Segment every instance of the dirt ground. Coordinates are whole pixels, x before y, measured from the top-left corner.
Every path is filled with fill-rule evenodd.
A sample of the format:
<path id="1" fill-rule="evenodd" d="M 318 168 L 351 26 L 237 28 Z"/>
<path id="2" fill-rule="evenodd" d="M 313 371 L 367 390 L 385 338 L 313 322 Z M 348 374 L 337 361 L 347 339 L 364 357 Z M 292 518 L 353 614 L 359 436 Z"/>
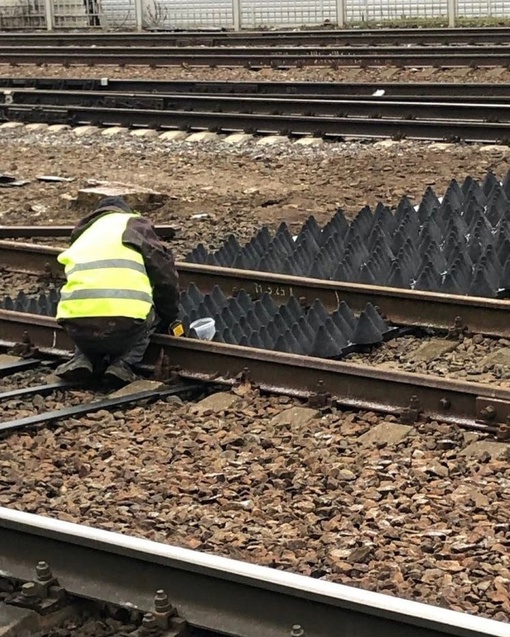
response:
<path id="1" fill-rule="evenodd" d="M 489 149 L 473 145 L 451 145 L 446 149 L 423 142 L 403 142 L 387 147 L 359 142 L 329 143 L 313 148 L 301 148 L 290 143 L 272 147 L 259 146 L 254 143 L 235 149 L 221 141 L 205 144 L 141 141 L 127 135 L 111 139 L 102 137 L 78 138 L 70 131 L 59 134 L 25 134 L 22 129 L 0 132 L 1 170 L 32 181 L 25 187 L 1 189 L 0 224 L 32 223 L 36 224 L 74 222 L 86 211 L 76 208 L 70 199 L 92 179 L 116 181 L 148 187 L 171 195 L 166 205 L 148 213 L 155 222 L 173 224 L 180 230 L 173 244 L 179 258 L 200 242 L 212 248 L 222 243 L 222 239 L 232 232 L 246 240 L 262 223 L 275 227 L 284 220 L 297 230 L 309 215 L 313 215 L 322 223 L 328 220 L 339 206 L 353 216 L 366 204 L 373 206 L 379 201 L 395 206 L 404 194 L 417 203 L 428 185 L 442 195 L 452 177 L 462 181 L 468 174 L 481 180 L 489 168 L 502 178 L 510 167 L 510 150 L 501 147 Z M 40 174 L 74 177 L 74 182 L 52 184 L 36 181 Z M 198 214 L 208 215 L 198 219 L 192 217 Z"/>

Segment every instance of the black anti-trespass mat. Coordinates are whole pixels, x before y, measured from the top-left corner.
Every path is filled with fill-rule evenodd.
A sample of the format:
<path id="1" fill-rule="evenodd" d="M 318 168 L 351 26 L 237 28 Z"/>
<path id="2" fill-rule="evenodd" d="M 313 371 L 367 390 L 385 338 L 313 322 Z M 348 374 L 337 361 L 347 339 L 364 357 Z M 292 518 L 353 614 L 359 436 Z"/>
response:
<path id="1" fill-rule="evenodd" d="M 214 318 L 216 326 L 214 341 L 291 353 L 328 358 L 340 358 L 362 346 L 375 345 L 399 335 L 401 330 L 389 326 L 379 314 L 374 306 L 370 304 L 357 316 L 343 301 L 335 312 L 329 313 L 320 301 L 316 300 L 311 307 L 303 308 L 295 297 L 291 297 L 283 304 L 278 305 L 271 296 L 266 294 L 254 301 L 243 289 L 234 297 L 227 297 L 217 285 L 210 294 L 204 294 L 192 283 L 187 289 L 181 292 L 180 313 L 187 335 L 193 337 L 190 325 L 193 321 L 207 317 Z M 0 300 L 0 308 L 14 311 L 51 316 L 55 315 L 58 302 L 58 291 L 53 291 L 30 298 L 21 292 L 15 298 L 5 297 Z"/>
<path id="2" fill-rule="evenodd" d="M 185 258 L 189 262 L 315 278 L 420 290 L 487 297 L 506 296 L 510 288 L 510 171 L 502 183 L 490 172 L 481 183 L 468 176 L 460 187 L 456 180 L 451 181 L 443 198 L 439 198 L 431 188 L 427 189 L 419 205 L 414 207 L 407 197 L 403 197 L 394 211 L 379 203 L 374 210 L 367 206 L 351 221 L 347 221 L 341 209 L 321 228 L 313 216 L 309 218 L 295 238 L 283 222 L 274 235 L 265 227 L 258 231 L 251 241 L 242 247 L 232 234 L 218 251 L 210 252 L 201 244 Z"/>

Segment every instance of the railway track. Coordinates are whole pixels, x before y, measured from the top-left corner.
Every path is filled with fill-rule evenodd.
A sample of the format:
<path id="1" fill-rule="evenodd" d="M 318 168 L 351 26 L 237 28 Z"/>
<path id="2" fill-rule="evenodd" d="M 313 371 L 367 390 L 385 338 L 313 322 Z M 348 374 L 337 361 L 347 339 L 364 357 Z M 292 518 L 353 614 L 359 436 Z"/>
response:
<path id="1" fill-rule="evenodd" d="M 65 47 L 9 46 L 0 46 L 0 64 L 62 64 L 69 66 L 74 64 L 91 65 L 97 64 L 166 66 L 184 65 L 195 66 L 244 66 L 254 68 L 269 66 L 277 68 L 288 68 L 303 66 L 381 66 L 392 65 L 404 67 L 483 67 L 504 66 L 510 64 L 510 49 L 506 46 L 457 46 L 449 48 L 441 47 L 394 47 L 382 46 L 375 49 L 368 47 L 180 47 L 97 47 L 71 46 Z"/>
<path id="2" fill-rule="evenodd" d="M 485 431 L 502 437 L 506 437 L 506 419 L 510 412 L 510 390 L 485 384 L 455 381 L 428 375 L 385 370 L 349 362 L 316 358 L 319 354 L 304 356 L 289 353 L 284 343 L 277 343 L 274 351 L 266 350 L 262 341 L 244 340 L 239 334 L 241 346 L 225 342 L 206 342 L 193 339 L 155 336 L 145 363 L 158 366 L 162 360 L 179 361 L 179 375 L 184 379 L 231 384 L 244 375 L 262 389 L 278 393 L 289 393 L 321 401 L 326 393 L 340 405 L 374 410 L 400 415 L 411 422 L 422 413 L 430 417 Z M 178 264 L 182 288 L 189 279 L 205 291 L 211 290 L 210 300 L 214 298 L 214 288 L 220 285 L 223 293 L 241 299 L 243 289 L 252 292 L 254 299 L 275 298 L 280 303 L 290 303 L 298 297 L 303 304 L 312 304 L 327 291 L 330 305 L 323 305 L 334 312 L 347 297 L 353 302 L 353 310 L 362 299 L 380 303 L 384 313 L 391 305 L 396 312 L 386 316 L 386 320 L 396 324 L 401 316 L 407 325 L 427 325 L 427 319 L 417 317 L 423 309 L 435 324 L 449 321 L 454 337 L 464 333 L 464 317 L 470 313 L 475 323 L 493 323 L 490 329 L 498 336 L 507 335 L 508 302 L 372 288 L 365 286 L 321 285 L 318 281 L 246 272 L 240 272 L 194 265 Z M 69 339 L 52 318 L 35 314 L 38 310 L 36 304 L 22 312 L 12 309 L 0 310 L 1 344 L 29 354 L 34 349 L 48 355 L 61 355 L 72 347 Z M 23 252 L 23 246 L 16 244 L 9 254 L 23 254 L 25 267 L 35 254 L 47 260 L 55 249 L 32 246 Z M 4 266 L 9 262 L 8 252 L 1 252 Z M 321 337 L 319 342 L 322 351 L 329 338 Z M 21 426 L 16 422 L 2 425 L 5 429 Z M 463 307 L 463 319 L 456 318 L 459 307 Z M 21 425 L 35 423 L 30 418 Z"/>
<path id="3" fill-rule="evenodd" d="M 424 326 L 446 331 L 454 326 L 457 318 L 472 331 L 488 335 L 510 337 L 510 328 L 508 324 L 508 313 L 509 302 L 505 300 L 473 297 L 350 283 L 335 281 L 327 281 L 310 278 L 198 264 L 181 261 L 177 263 L 181 285 L 185 287 L 194 282 L 202 291 L 211 292 L 216 285 L 226 292 L 233 295 L 244 288 L 252 298 L 258 298 L 267 293 L 280 300 L 295 296 L 310 305 L 317 297 L 328 310 L 334 311 L 342 299 L 354 310 L 361 311 L 369 302 L 380 307 L 380 312 L 394 324 L 408 326 Z M 56 260 L 60 248 L 15 242 L 0 241 L 0 262 L 3 268 L 44 277 L 51 280 L 57 280 L 63 277 L 63 268 Z"/>
<path id="4" fill-rule="evenodd" d="M 353 30 L 250 31 L 234 32 L 205 31 L 134 33 L 88 33 L 80 32 L 72 33 L 54 32 L 50 35 L 43 33 L 1 33 L 0 38 L 0 45 L 63 46 L 78 45 L 82 46 L 103 45 L 107 43 L 111 46 L 223 46 L 231 44 L 277 46 L 282 44 L 331 46 L 346 45 L 416 45 L 505 44 L 510 43 L 510 29 L 504 27 L 459 28 L 453 29 L 441 28 Z"/>
<path id="5" fill-rule="evenodd" d="M 186 94 L 156 95 L 149 93 L 136 93 L 132 94 L 101 91 L 91 91 L 11 89 L 1 105 L 8 116 L 19 105 L 42 106 L 78 106 L 97 109 L 101 107 L 112 109 L 155 110 L 179 112 L 258 114 L 301 115 L 317 117 L 349 117 L 390 118 L 437 120 L 475 120 L 493 122 L 510 122 L 510 106 L 506 98 L 501 98 L 499 103 L 466 102 L 464 97 L 436 102 L 429 98 L 418 100 L 411 98 L 397 100 L 384 98 L 360 99 L 338 98 L 334 99 L 294 96 L 227 96 Z M 71 109 L 68 117 L 74 118 Z M 165 114 L 161 124 L 165 124 Z"/>
<path id="6" fill-rule="evenodd" d="M 337 138 L 347 136 L 408 138 L 457 141 L 507 143 L 510 138 L 510 109 L 504 97 L 494 98 L 489 102 L 466 102 L 464 98 L 437 101 L 407 98 L 392 100 L 387 98 L 357 99 L 315 99 L 310 96 L 273 96 L 189 95 L 141 93 L 133 94 L 87 90 L 82 91 L 11 88 L 4 92 L 3 101 L 0 105 L 0 116 L 6 121 L 61 123 L 73 125 L 118 125 L 164 129 L 211 130 L 224 132 L 243 131 L 254 133 L 275 133 L 291 135 L 309 135 Z"/>
<path id="7" fill-rule="evenodd" d="M 191 94 L 220 96 L 229 95 L 256 97 L 266 96 L 287 98 L 336 99 L 374 99 L 375 92 L 379 101 L 407 98 L 411 100 L 418 98 L 422 101 L 452 101 L 469 99 L 483 102 L 506 103 L 510 95 L 510 84 L 500 83 L 423 83 L 413 82 L 403 83 L 381 82 L 320 82 L 228 81 L 196 81 L 94 78 L 41 78 L 0 77 L 0 89 L 33 89 L 39 91 L 80 91 L 126 93 L 150 93 L 156 95 Z"/>
<path id="8" fill-rule="evenodd" d="M 297 637 L 312 634 L 318 637 L 337 637 L 339 629 L 347 637 L 378 632 L 383 635 L 433 637 L 505 637 L 509 627 L 504 623 L 315 579 L 110 532 L 0 507 L 0 578 L 9 594 L 0 611 L 0 617 L 8 617 L 15 628 L 32 623 L 34 632 L 45 622 L 46 627 L 60 623 L 84 602 L 122 609 L 128 625 L 133 623 L 129 635 L 190 636 L 223 634 L 249 637 L 290 635 Z M 38 612 L 45 615 L 37 621 Z"/>

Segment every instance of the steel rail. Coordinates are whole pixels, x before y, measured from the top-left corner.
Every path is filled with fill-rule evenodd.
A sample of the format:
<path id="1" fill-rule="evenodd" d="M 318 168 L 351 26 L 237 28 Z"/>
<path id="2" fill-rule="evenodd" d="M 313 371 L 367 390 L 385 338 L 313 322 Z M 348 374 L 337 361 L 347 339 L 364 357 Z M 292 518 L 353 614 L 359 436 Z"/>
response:
<path id="1" fill-rule="evenodd" d="M 74 226 L 70 225 L 60 225 L 50 226 L 38 225 L 28 226 L 16 225 L 4 226 L 0 225 L 0 239 L 36 237 L 49 237 L 53 238 L 60 237 L 70 238 Z M 175 237 L 176 231 L 174 227 L 166 225 L 155 225 L 155 230 L 159 237 L 163 239 L 171 239 Z"/>
<path id="2" fill-rule="evenodd" d="M 172 604 L 191 627 L 239 637 L 279 637 L 290 634 L 293 625 L 298 625 L 315 637 L 357 637 L 375 634 L 398 637 L 508 637 L 508 624 L 368 591 L 164 544 L 5 508 L 0 508 L 0 576 L 31 580 L 36 562 L 42 559 L 48 562 L 59 582 L 69 594 L 147 611 L 151 609 L 156 588 L 165 590 Z"/>
<path id="3" fill-rule="evenodd" d="M 249 96 L 169 95 L 145 93 L 125 93 L 94 91 L 12 89 L 4 97 L 4 102 L 0 104 L 0 113 L 19 105 L 44 106 L 65 106 L 95 108 L 171 111 L 185 111 L 255 114 L 302 115 L 317 117 L 356 117 L 443 120 L 461 120 L 498 122 L 510 121 L 510 106 L 507 98 L 503 98 L 501 103 L 466 102 L 464 97 L 455 102 L 414 99 L 394 100 L 376 98 L 368 99 L 315 99 L 311 97 Z"/>
<path id="4" fill-rule="evenodd" d="M 390 118 L 348 117 L 297 115 L 286 115 L 184 111 L 171 111 L 152 109 L 115 108 L 78 106 L 20 105 L 0 105 L 0 112 L 5 120 L 33 122 L 63 123 L 73 125 L 122 125 L 166 129 L 211 130 L 225 132 L 275 133 L 293 136 L 308 135 L 336 138 L 347 136 L 366 138 L 400 138 L 479 142 L 506 143 L 510 138 L 510 122 L 497 123 L 493 122 L 425 119 L 411 120 Z"/>
<path id="5" fill-rule="evenodd" d="M 88 46 L 94 45 L 155 46 L 223 46 L 235 43 L 249 46 L 253 44 L 278 45 L 285 43 L 297 45 L 343 45 L 425 44 L 429 45 L 476 44 L 502 44 L 510 42 L 510 29 L 503 27 L 484 27 L 482 28 L 462 28 L 450 29 L 446 28 L 428 29 L 414 28 L 362 30 L 314 30 L 292 31 L 288 30 L 268 31 L 245 31 L 239 32 L 197 31 L 136 33 L 106 33 L 102 31 L 98 33 L 63 33 L 55 32 L 51 34 L 30 32 L 26 33 L 1 33 L 0 38 L 0 45 L 13 45 L 17 44 L 45 46 L 67 46 L 71 45 Z"/>
<path id="6" fill-rule="evenodd" d="M 166 48 L 148 47 L 144 49 L 126 48 L 111 48 L 45 47 L 1 47 L 0 52 L 0 64 L 62 64 L 68 66 L 75 64 L 174 66 L 186 64 L 190 66 L 245 66 L 255 68 L 270 66 L 285 68 L 300 66 L 360 66 L 384 66 L 388 65 L 426 67 L 430 66 L 447 68 L 454 67 L 487 67 L 504 66 L 510 64 L 510 48 L 504 47 L 489 50 L 489 47 L 465 47 L 461 49 L 438 49 L 434 51 L 427 48 L 385 48 L 373 49 L 348 47 L 340 48 L 264 48 L 195 48 L 182 47 Z"/>
<path id="7" fill-rule="evenodd" d="M 187 385 L 183 384 L 175 386 L 146 390 L 122 396 L 111 397 L 107 397 L 87 403 L 82 403 L 70 407 L 66 407 L 36 414 L 12 420 L 0 421 L 0 434 L 12 431 L 30 426 L 56 422 L 60 420 L 82 416 L 102 410 L 106 410 L 116 408 L 133 403 L 149 400 L 158 399 L 174 395 L 182 395 L 190 393 L 197 389 L 201 389 L 200 385 L 196 383 Z"/>
<path id="8" fill-rule="evenodd" d="M 40 366 L 40 360 L 36 359 L 26 359 L 22 360 L 16 360 L 12 362 L 8 363 L 0 363 L 0 378 L 16 373 L 30 370 Z"/>
<path id="9" fill-rule="evenodd" d="M 324 280 L 195 264 L 184 262 L 177 262 L 181 286 L 185 287 L 193 282 L 203 291 L 210 291 L 216 284 L 227 294 L 235 295 L 240 289 L 244 289 L 255 299 L 266 292 L 283 301 L 293 295 L 309 305 L 317 297 L 332 312 L 343 299 L 352 309 L 361 311 L 369 301 L 378 306 L 383 314 L 395 325 L 425 326 L 446 330 L 453 326 L 457 317 L 474 332 L 495 336 L 510 338 L 510 325 L 508 319 L 510 301 L 504 300 L 454 295 Z M 58 278 L 63 276 L 63 268 L 56 260 L 60 249 L 48 246 L 0 241 L 0 267 Z"/>
<path id="10" fill-rule="evenodd" d="M 153 335 L 145 360 L 147 364 L 158 365 L 163 354 L 171 364 L 178 365 L 179 376 L 196 381 L 232 384 L 241 376 L 246 376 L 264 391 L 308 397 L 320 390 L 326 392 L 340 405 L 356 409 L 366 409 L 395 414 L 423 412 L 428 417 L 470 428 L 477 428 L 487 432 L 496 433 L 495 425 L 504 424 L 510 415 L 510 390 L 477 383 L 455 381 L 430 375 L 406 373 L 392 370 L 382 370 L 372 366 L 328 360 L 180 337 Z M 11 346 L 29 338 L 32 344 L 42 353 L 53 354 L 69 351 L 73 348 L 70 338 L 53 318 L 23 313 L 0 310 L 0 345 Z M 485 425 L 478 424 L 483 420 Z"/>
<path id="11" fill-rule="evenodd" d="M 340 97 L 373 99 L 375 91 L 384 91 L 383 98 L 393 99 L 397 98 L 450 99 L 459 97 L 468 98 L 482 98 L 483 100 L 510 97 L 510 84 L 478 83 L 428 83 L 408 82 L 404 83 L 380 82 L 324 82 L 200 81 L 91 78 L 38 78 L 0 77 L 0 89 L 16 89 L 27 88 L 43 90 L 65 90 L 168 94 L 203 94 L 228 95 L 306 97 L 334 99 Z"/>
<path id="12" fill-rule="evenodd" d="M 64 381 L 50 383 L 5 391 L 0 393 L 0 401 L 15 398 L 21 398 L 29 396 L 38 395 L 44 396 L 52 393 L 56 391 L 64 391 L 78 388 L 78 383 L 71 383 Z"/>

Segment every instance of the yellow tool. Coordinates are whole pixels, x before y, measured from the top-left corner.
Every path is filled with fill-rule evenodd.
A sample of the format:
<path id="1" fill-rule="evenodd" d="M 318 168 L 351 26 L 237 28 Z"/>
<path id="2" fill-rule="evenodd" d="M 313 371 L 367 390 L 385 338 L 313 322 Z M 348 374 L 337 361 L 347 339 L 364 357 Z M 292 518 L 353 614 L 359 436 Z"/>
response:
<path id="1" fill-rule="evenodd" d="M 184 327 L 182 323 L 178 320 L 176 320 L 169 326 L 168 331 L 170 335 L 177 337 L 183 336 L 184 334 Z"/>

